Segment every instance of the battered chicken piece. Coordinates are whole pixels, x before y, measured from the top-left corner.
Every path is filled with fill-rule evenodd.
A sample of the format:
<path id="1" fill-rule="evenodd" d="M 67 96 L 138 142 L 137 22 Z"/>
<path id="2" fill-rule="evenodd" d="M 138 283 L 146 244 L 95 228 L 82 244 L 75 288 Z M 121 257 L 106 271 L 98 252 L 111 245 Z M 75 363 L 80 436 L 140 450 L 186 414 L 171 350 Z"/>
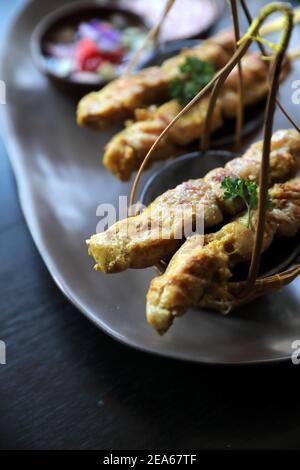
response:
<path id="1" fill-rule="evenodd" d="M 245 107 L 253 106 L 263 100 L 267 95 L 269 88 L 269 83 L 268 76 L 269 72 L 268 67 L 268 63 L 263 58 L 260 52 L 252 52 L 245 55 L 242 60 L 243 80 L 243 102 Z M 238 86 L 239 78 L 238 69 L 236 66 L 228 77 L 223 88 L 221 97 L 222 105 L 222 110 L 224 118 L 235 118 L 238 104 Z M 291 60 L 287 57 L 284 62 L 281 72 L 281 81 L 283 81 L 287 76 L 291 69 Z"/>
<path id="2" fill-rule="evenodd" d="M 137 110 L 135 114 L 138 121 L 129 126 L 115 136 L 105 147 L 103 162 L 105 167 L 122 181 L 127 181 L 135 170 L 139 168 L 140 164 L 159 135 L 183 108 L 177 100 L 172 100 L 156 108 L 152 106 L 148 110 Z M 210 97 L 206 96 L 201 99 L 190 111 L 175 123 L 152 156 L 151 163 L 156 160 L 165 159 L 180 154 L 184 150 L 179 146 L 185 146 L 200 138 L 203 132 Z M 267 94 L 269 86 L 267 76 L 268 71 L 266 63 L 262 58 L 261 53 L 248 53 L 242 60 L 243 80 L 243 98 L 245 106 L 253 105 L 262 100 Z M 238 107 L 238 73 L 236 67 L 229 76 L 214 109 L 211 127 L 212 132 L 221 127 L 225 119 L 235 117 Z M 282 80 L 287 74 L 291 63 L 286 59 L 282 74 Z"/>
<path id="3" fill-rule="evenodd" d="M 222 228 L 219 232 L 206 236 L 194 235 L 188 239 L 171 260 L 166 271 L 163 275 L 152 280 L 147 296 L 147 321 L 161 334 L 165 333 L 171 325 L 175 317 L 184 314 L 188 308 L 199 305 L 218 308 L 220 310 L 226 309 L 230 295 L 228 282 L 232 275 L 232 268 L 239 263 L 251 259 L 255 238 L 255 230 L 247 228 L 247 213 Z M 277 207 L 267 214 L 264 234 L 263 251 L 267 251 L 275 236 L 291 237 L 296 235 L 300 228 L 300 176 L 286 183 L 275 185 L 270 192 L 272 199 Z M 252 217 L 253 227 L 257 224 L 257 210 Z"/>
<path id="4" fill-rule="evenodd" d="M 128 181 L 134 171 L 138 169 L 147 152 L 148 152 L 165 127 L 164 122 L 157 120 L 147 121 L 136 122 L 115 136 L 108 144 L 104 153 L 103 162 L 105 167 L 122 181 Z M 180 150 L 167 136 L 160 143 L 153 154 L 152 160 L 163 160 L 172 156 L 176 156 Z"/>
<path id="5" fill-rule="evenodd" d="M 92 236 L 88 242 L 89 254 L 95 258 L 96 264 L 95 269 L 109 273 L 122 271 L 128 268 L 142 268 L 153 265 L 163 258 L 171 256 L 184 241 L 183 227 L 193 227 L 197 218 L 202 218 L 202 209 L 206 227 L 212 227 L 221 222 L 223 217 L 211 184 L 202 180 L 195 180 L 186 182 L 166 192 L 160 196 L 138 216 L 119 221 L 103 233 Z"/>
<path id="6" fill-rule="evenodd" d="M 168 139 L 176 145 L 181 146 L 185 146 L 200 138 L 203 133 L 205 120 L 209 103 L 209 97 L 205 96 L 196 104 L 192 107 L 190 111 L 181 117 L 173 126 L 169 131 L 168 135 Z M 165 123 L 165 127 L 171 122 L 182 109 L 182 107 L 175 99 L 159 107 L 156 113 L 155 118 Z M 216 103 L 213 113 L 211 127 L 212 131 L 214 131 L 222 126 L 223 122 L 222 113 L 222 105 L 220 99 Z"/>
<path id="7" fill-rule="evenodd" d="M 81 99 L 78 105 L 77 114 L 77 118 L 78 124 L 87 126 L 92 128 L 99 129 L 106 127 L 118 120 L 122 120 L 133 115 L 135 109 L 152 103 L 156 103 L 161 101 L 168 96 L 168 84 L 172 77 L 177 73 L 178 67 L 185 59 L 186 55 L 193 55 L 203 60 L 207 60 L 213 63 L 216 68 L 222 68 L 227 62 L 234 49 L 234 37 L 231 31 L 226 30 L 222 32 L 193 48 L 184 50 L 177 56 L 164 62 L 161 67 L 152 67 L 144 69 L 133 75 L 125 75 L 113 81 L 99 91 L 90 93 Z"/>
<path id="8" fill-rule="evenodd" d="M 236 176 L 258 182 L 260 169 L 262 150 L 262 141 L 251 146 L 244 156 L 235 159 L 226 164 L 225 168 L 218 168 L 211 171 L 203 178 L 186 182 L 160 196 L 147 208 L 140 215 L 119 221 L 104 232 L 93 236 L 87 242 L 89 249 L 89 254 L 94 257 L 96 264 L 95 269 L 109 273 L 118 272 L 130 268 L 143 268 L 156 264 L 162 259 L 172 256 L 185 239 L 182 235 L 183 219 L 188 225 L 193 226 L 203 206 L 204 224 L 206 228 L 215 226 L 221 222 L 223 212 L 235 214 L 244 208 L 241 200 L 232 201 L 224 199 L 220 184 L 225 176 Z M 270 168 L 270 184 L 280 181 L 284 181 L 295 175 L 300 166 L 300 136 L 294 129 L 275 131 L 271 141 Z"/>
<path id="9" fill-rule="evenodd" d="M 162 100 L 166 96 L 168 89 L 168 84 L 164 71 L 159 67 L 151 67 L 142 70 L 138 73 L 134 75 L 124 75 L 117 79 L 111 82 L 99 91 L 90 93 L 81 99 L 78 105 L 77 112 L 77 121 L 79 125 L 83 125 L 97 130 L 111 126 L 115 122 L 130 117 L 136 108 Z"/>
<path id="10" fill-rule="evenodd" d="M 104 152 L 103 163 L 105 167 L 122 181 L 129 180 L 133 172 L 138 169 L 141 163 L 156 140 L 166 127 L 183 107 L 175 100 L 172 101 L 158 108 L 154 118 L 148 120 L 135 122 L 116 135 L 112 139 L 107 145 Z M 182 153 L 182 148 L 178 145 L 185 145 L 197 139 L 202 133 L 208 106 L 208 98 L 205 98 L 197 104 L 170 129 L 169 133 L 160 143 L 151 157 L 151 164 L 156 160 L 164 160 Z M 212 129 L 214 130 L 221 126 L 222 122 L 221 109 L 219 101 L 214 110 L 213 116 Z"/>
<path id="11" fill-rule="evenodd" d="M 192 56 L 196 57 L 204 61 L 210 62 L 214 64 L 216 69 L 221 69 L 227 62 L 230 58 L 234 50 L 234 38 L 231 30 L 225 30 L 194 47 L 182 50 L 181 53 L 165 61 L 161 67 L 168 78 L 168 81 L 178 75 L 178 69 L 185 61 L 187 57 Z"/>

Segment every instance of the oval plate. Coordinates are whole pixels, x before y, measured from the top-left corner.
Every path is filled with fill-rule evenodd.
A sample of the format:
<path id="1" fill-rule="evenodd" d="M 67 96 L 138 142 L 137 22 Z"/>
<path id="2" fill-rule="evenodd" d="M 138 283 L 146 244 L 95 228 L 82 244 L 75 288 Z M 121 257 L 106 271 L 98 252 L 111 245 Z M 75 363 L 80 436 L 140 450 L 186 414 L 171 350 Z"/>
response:
<path id="1" fill-rule="evenodd" d="M 51 86 L 48 81 L 33 65 L 29 50 L 30 33 L 42 16 L 61 5 L 61 0 L 42 1 L 35 0 L 26 5 L 12 26 L 10 34 L 6 41 L 0 76 L 7 84 L 7 105 L 2 107 L 2 126 L 16 177 L 22 207 L 33 238 L 54 280 L 72 303 L 100 328 L 115 338 L 133 347 L 149 352 L 169 357 L 204 363 L 240 364 L 290 359 L 292 341 L 300 338 L 300 279 L 281 291 L 251 304 L 227 317 L 204 311 L 191 311 L 179 320 L 164 337 L 160 337 L 147 324 L 145 318 L 145 297 L 150 280 L 154 275 L 153 269 L 134 271 L 108 276 L 92 271 L 93 262 L 87 255 L 85 239 L 95 232 L 97 223 L 96 208 L 101 203 L 118 204 L 118 194 L 129 195 L 130 185 L 123 185 L 103 169 L 100 162 L 103 145 L 116 130 L 99 134 L 76 127 L 74 103 Z M 285 103 L 290 103 L 290 81 L 282 88 L 286 95 Z M 275 127 L 287 127 L 279 112 Z M 299 109 L 296 105 L 290 112 L 299 116 Z"/>

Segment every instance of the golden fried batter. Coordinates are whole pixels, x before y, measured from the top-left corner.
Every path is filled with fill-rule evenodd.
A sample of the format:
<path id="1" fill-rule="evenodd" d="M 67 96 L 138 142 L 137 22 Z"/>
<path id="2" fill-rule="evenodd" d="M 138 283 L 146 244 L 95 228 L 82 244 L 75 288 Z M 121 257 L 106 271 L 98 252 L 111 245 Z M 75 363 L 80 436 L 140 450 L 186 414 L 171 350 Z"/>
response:
<path id="1" fill-rule="evenodd" d="M 135 170 L 139 168 L 140 164 L 159 135 L 183 108 L 178 101 L 172 100 L 156 108 L 152 106 L 147 110 L 137 110 L 135 114 L 138 121 L 129 126 L 124 130 L 120 132 L 106 145 L 103 160 L 104 166 L 111 172 L 123 181 L 127 181 Z M 151 161 L 169 158 L 183 152 L 181 146 L 185 146 L 202 137 L 210 97 L 205 96 L 187 113 L 175 123 L 152 156 Z M 245 106 L 254 105 L 266 97 L 268 90 L 268 71 L 266 63 L 262 58 L 261 54 L 251 52 L 242 59 L 243 83 L 243 101 Z M 221 127 L 225 119 L 235 117 L 238 109 L 238 75 L 237 68 L 234 68 L 225 83 L 221 94 L 214 109 L 211 126 L 212 132 Z M 287 59 L 282 74 L 282 79 L 286 76 L 289 69 L 289 63 Z"/>
<path id="2" fill-rule="evenodd" d="M 125 181 L 129 180 L 133 172 L 138 169 L 145 156 L 159 136 L 167 126 L 182 108 L 176 100 L 173 100 L 159 107 L 153 119 L 135 122 L 114 136 L 105 148 L 103 160 L 103 164 L 107 169 L 121 180 Z M 179 154 L 183 152 L 182 148 L 178 145 L 185 145 L 193 141 L 200 136 L 202 132 L 208 105 L 208 98 L 205 98 L 197 104 L 171 128 L 167 136 L 161 141 L 151 157 L 151 163 L 156 160 L 163 160 Z M 214 109 L 212 127 L 213 131 L 222 125 L 221 107 L 219 101 Z"/>
<path id="3" fill-rule="evenodd" d="M 77 114 L 77 118 L 78 124 L 87 126 L 96 129 L 100 129 L 109 125 L 118 120 L 122 120 L 133 115 L 135 109 L 153 103 L 157 103 L 167 97 L 168 91 L 168 84 L 171 79 L 178 71 L 178 67 L 185 59 L 187 55 L 193 55 L 203 60 L 207 60 L 213 63 L 216 68 L 222 68 L 227 62 L 234 49 L 234 38 L 231 31 L 226 30 L 222 32 L 193 48 L 184 50 L 177 56 L 164 62 L 161 67 L 152 67 L 144 69 L 133 75 L 125 75 L 113 81 L 99 91 L 90 93 L 81 99 L 78 105 Z"/>
<path id="4" fill-rule="evenodd" d="M 160 260 L 172 256 L 186 238 L 177 236 L 182 232 L 183 221 L 179 215 L 183 215 L 185 223 L 189 222 L 192 227 L 199 212 L 203 207 L 204 223 L 206 228 L 215 226 L 223 220 L 223 212 L 235 214 L 244 208 L 242 201 L 235 201 L 225 200 L 220 185 L 225 176 L 236 176 L 258 182 L 260 169 L 262 150 L 262 141 L 252 145 L 244 155 L 231 161 L 223 168 L 214 169 L 203 178 L 182 183 L 174 189 L 168 191 L 160 196 L 138 216 L 122 220 L 113 225 L 105 232 L 94 235 L 88 241 L 89 253 L 96 261 L 96 269 L 109 273 L 122 271 L 129 268 L 143 268 L 156 264 Z M 277 182 L 285 181 L 295 175 L 300 166 L 300 136 L 297 131 L 292 129 L 275 131 L 271 141 L 270 168 L 270 184 Z"/>
<path id="5" fill-rule="evenodd" d="M 226 310 L 230 296 L 228 288 L 228 282 L 232 275 L 232 268 L 237 264 L 251 258 L 255 237 L 255 230 L 247 228 L 247 213 L 225 226 L 218 232 L 207 236 L 194 235 L 188 239 L 172 258 L 165 273 L 152 280 L 147 296 L 147 320 L 162 335 L 171 325 L 174 318 L 185 313 L 188 308 L 199 305 L 213 307 L 219 310 Z M 275 235 L 289 237 L 296 235 L 300 228 L 300 177 L 285 183 L 275 185 L 270 191 L 272 199 L 277 207 L 267 214 L 264 234 L 263 251 L 267 250 L 271 244 Z M 252 217 L 252 223 L 255 228 L 257 221 L 257 210 Z"/>

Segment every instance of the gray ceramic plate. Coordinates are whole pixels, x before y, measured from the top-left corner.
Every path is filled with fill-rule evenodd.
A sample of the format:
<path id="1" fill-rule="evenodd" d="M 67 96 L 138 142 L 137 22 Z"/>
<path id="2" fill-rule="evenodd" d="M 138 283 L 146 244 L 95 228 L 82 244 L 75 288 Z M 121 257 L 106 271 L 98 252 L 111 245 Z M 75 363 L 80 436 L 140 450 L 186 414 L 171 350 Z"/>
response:
<path id="1" fill-rule="evenodd" d="M 100 158 L 104 143 L 116 129 L 100 134 L 77 128 L 75 121 L 75 104 L 59 93 L 35 67 L 32 62 L 29 49 L 30 33 L 43 14 L 62 4 L 61 0 L 33 0 L 21 11 L 6 42 L 0 77 L 7 82 L 7 105 L 2 107 L 2 124 L 17 181 L 19 195 L 25 216 L 35 242 L 52 276 L 62 291 L 82 312 L 98 326 L 117 339 L 131 346 L 150 352 L 170 357 L 205 363 L 245 363 L 288 359 L 291 354 L 291 342 L 300 338 L 300 279 L 282 291 L 255 302 L 227 317 L 203 311 L 191 311 L 184 317 L 178 320 L 166 336 L 160 338 L 147 324 L 145 318 L 145 296 L 149 282 L 154 274 L 154 270 L 131 271 L 118 275 L 106 276 L 92 271 L 93 261 L 88 257 L 84 241 L 94 232 L 97 223 L 96 206 L 103 202 L 116 203 L 119 194 L 128 194 L 130 187 L 118 182 L 102 168 Z M 291 112 L 300 119 L 299 107 L 291 104 L 291 80 L 298 77 L 296 71 L 283 88 L 288 106 Z M 275 127 L 287 127 L 282 117 L 279 113 Z"/>

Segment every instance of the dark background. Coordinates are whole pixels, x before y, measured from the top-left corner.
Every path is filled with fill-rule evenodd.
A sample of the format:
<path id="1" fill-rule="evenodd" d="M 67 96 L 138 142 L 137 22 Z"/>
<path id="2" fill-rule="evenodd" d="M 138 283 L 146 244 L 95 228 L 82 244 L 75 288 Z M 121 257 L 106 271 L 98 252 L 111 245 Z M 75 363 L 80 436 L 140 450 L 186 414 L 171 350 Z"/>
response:
<path id="1" fill-rule="evenodd" d="M 237 449 L 283 449 L 300 447 L 300 412 L 298 394 L 300 368 L 289 363 L 256 367 L 213 367 L 194 365 L 147 355 L 121 345 L 97 329 L 65 299 L 53 282 L 34 246 L 20 211 L 14 179 L 3 144 L 0 143 L 0 338 L 7 343 L 7 365 L 0 367 L 0 448 L 35 449 Z M 21 0 L 0 0 L 0 40 L 2 39 L 10 16 L 22 2 Z"/>

